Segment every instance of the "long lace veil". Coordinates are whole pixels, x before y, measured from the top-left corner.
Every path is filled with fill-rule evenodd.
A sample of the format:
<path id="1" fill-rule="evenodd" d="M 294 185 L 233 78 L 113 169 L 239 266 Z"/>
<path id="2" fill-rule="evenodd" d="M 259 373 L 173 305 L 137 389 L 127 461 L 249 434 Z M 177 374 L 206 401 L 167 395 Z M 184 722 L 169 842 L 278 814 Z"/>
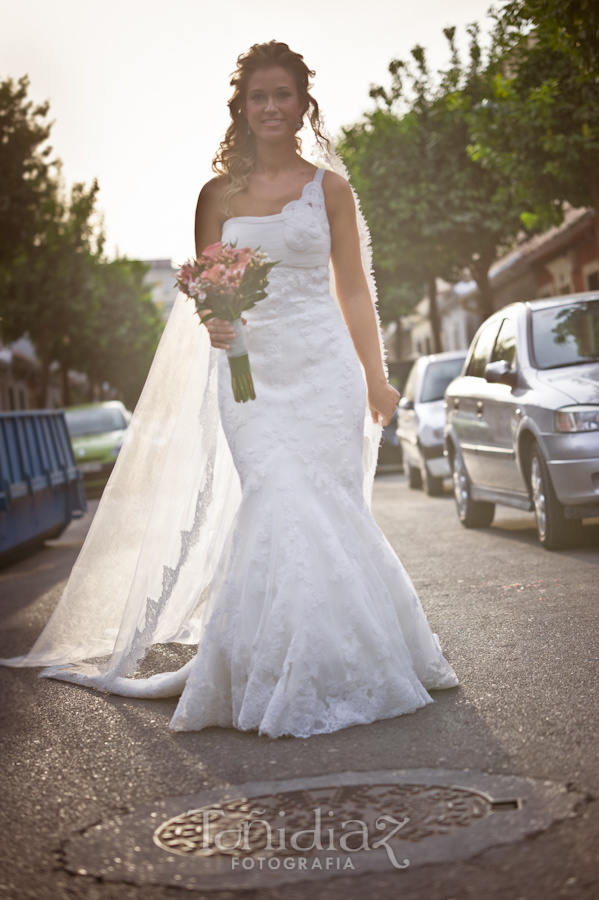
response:
<path id="1" fill-rule="evenodd" d="M 217 350 L 212 349 L 206 329 L 199 324 L 191 302 L 178 293 L 116 462 L 83 545 L 56 608 L 28 654 L 0 660 L 1 665 L 19 667 L 47 666 L 38 676 L 58 678 L 129 696 L 170 696 L 181 692 L 190 663 L 177 671 L 144 678 L 132 678 L 154 644 L 198 644 L 203 628 L 202 613 L 214 574 L 241 497 L 240 484 L 220 421 L 217 397 Z M 382 426 L 373 424 L 368 407 L 365 411 L 364 448 L 364 496 L 370 503 Z M 364 267 L 381 337 L 368 229 L 354 192 Z M 347 169 L 331 145 L 320 145 L 319 160 L 348 179 Z"/>

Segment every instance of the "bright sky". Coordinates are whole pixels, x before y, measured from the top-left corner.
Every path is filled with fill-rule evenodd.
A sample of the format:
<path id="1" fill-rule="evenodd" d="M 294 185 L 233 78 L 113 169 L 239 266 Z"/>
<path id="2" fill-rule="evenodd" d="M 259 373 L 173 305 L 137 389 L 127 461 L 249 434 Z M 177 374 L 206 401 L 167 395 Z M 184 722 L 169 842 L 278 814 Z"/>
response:
<path id="1" fill-rule="evenodd" d="M 211 176 L 210 163 L 228 123 L 229 78 L 238 55 L 254 43 L 274 39 L 288 42 L 316 72 L 313 92 L 334 135 L 372 106 L 368 93 L 371 83 L 389 85 L 388 64 L 392 58 L 406 58 L 416 42 L 426 46 L 433 69 L 448 61 L 442 27 L 457 25 L 460 45 L 466 47 L 465 25 L 477 20 L 487 32 L 489 0 L 339 0 L 304 5 L 283 0 L 225 0 L 219 3 L 195 0 L 0 0 L 0 79 L 30 75 L 30 95 L 35 101 L 49 100 L 53 148 L 64 164 L 63 173 L 67 184 L 99 178 L 99 207 L 103 213 L 109 256 L 117 250 L 132 258 L 172 258 L 177 264 L 193 254 L 193 217 L 199 188 Z"/>

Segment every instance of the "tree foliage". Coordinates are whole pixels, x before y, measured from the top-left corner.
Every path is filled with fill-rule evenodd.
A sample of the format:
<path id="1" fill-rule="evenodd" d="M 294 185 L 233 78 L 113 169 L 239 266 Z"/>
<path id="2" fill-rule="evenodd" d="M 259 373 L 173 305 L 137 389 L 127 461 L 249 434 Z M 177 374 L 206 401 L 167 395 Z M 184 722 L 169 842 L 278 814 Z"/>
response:
<path id="1" fill-rule="evenodd" d="M 543 45 L 555 51 L 568 53 L 582 78 L 599 77 L 599 6 L 595 0 L 510 0 L 497 17 L 501 25 L 501 30 L 508 38 L 509 42 L 517 41 L 533 29 Z"/>
<path id="2" fill-rule="evenodd" d="M 97 271 L 97 284 L 98 292 L 95 316 L 92 325 L 81 339 L 81 350 L 89 360 L 85 370 L 93 386 L 101 386 L 105 381 L 118 386 L 123 400 L 129 408 L 133 408 L 141 392 L 164 326 L 160 312 L 152 300 L 150 288 L 143 281 L 148 267 L 143 263 L 122 258 L 109 261 L 103 261 Z"/>
<path id="3" fill-rule="evenodd" d="M 16 82 L 10 79 L 0 83 L 0 162 L 1 182 L 0 205 L 0 268 L 9 265 L 22 248 L 34 244 L 42 230 L 47 205 L 54 195 L 57 163 L 51 159 L 52 149 L 47 143 L 51 126 L 47 121 L 48 104 L 35 105 L 27 99 L 28 79 L 24 77 Z"/>
<path id="4" fill-rule="evenodd" d="M 514 184 L 517 204 L 531 204 L 533 214 L 522 218 L 527 224 L 539 227 L 561 221 L 564 201 L 576 207 L 591 206 L 599 212 L 599 75 L 597 68 L 599 45 L 595 40 L 599 27 L 599 10 L 596 3 L 586 3 L 582 0 L 519 0 L 510 4 L 498 15 L 495 33 L 495 57 L 489 68 L 490 77 L 488 97 L 472 112 L 469 123 L 472 135 L 472 157 L 486 167 L 502 173 Z M 599 229 L 596 248 L 599 256 Z"/>

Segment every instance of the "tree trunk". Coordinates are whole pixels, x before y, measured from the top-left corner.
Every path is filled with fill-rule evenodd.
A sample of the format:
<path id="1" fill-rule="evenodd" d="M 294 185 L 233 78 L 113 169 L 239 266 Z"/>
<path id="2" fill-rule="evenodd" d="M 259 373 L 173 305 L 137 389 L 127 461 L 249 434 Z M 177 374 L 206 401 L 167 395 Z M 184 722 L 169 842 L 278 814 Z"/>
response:
<path id="1" fill-rule="evenodd" d="M 488 272 L 486 271 L 477 274 L 476 280 L 479 290 L 479 300 L 478 304 L 480 314 L 485 321 L 494 311 L 494 293 L 489 281 Z"/>
<path id="2" fill-rule="evenodd" d="M 595 239 L 595 250 L 598 263 L 599 261 L 599 182 L 596 171 L 592 170 L 590 177 L 590 193 L 595 213 L 594 231 Z"/>
<path id="3" fill-rule="evenodd" d="M 431 327 L 433 342 L 432 352 L 437 353 L 442 352 L 442 344 L 439 313 L 437 303 L 437 296 L 436 277 L 432 276 L 429 280 L 428 285 L 429 311 L 429 318 Z"/>
<path id="4" fill-rule="evenodd" d="M 402 358 L 403 331 L 401 319 L 401 316 L 397 316 L 396 321 L 396 331 L 394 340 L 395 346 L 395 355 L 397 360 L 400 361 Z"/>
<path id="5" fill-rule="evenodd" d="M 47 332 L 43 332 L 39 345 L 40 361 L 41 368 L 40 377 L 41 377 L 36 400 L 37 408 L 41 409 L 45 409 L 47 404 L 48 387 L 50 370 L 50 357 Z"/>
<path id="6" fill-rule="evenodd" d="M 61 371 L 62 393 L 62 404 L 65 408 L 70 405 L 70 390 L 68 376 L 68 365 L 65 361 L 61 361 Z"/>
<path id="7" fill-rule="evenodd" d="M 473 270 L 473 274 L 479 290 L 478 309 L 484 321 L 495 312 L 494 303 L 494 292 L 489 279 L 489 270 L 491 265 L 495 259 L 495 252 L 494 251 L 481 256 L 477 266 Z"/>

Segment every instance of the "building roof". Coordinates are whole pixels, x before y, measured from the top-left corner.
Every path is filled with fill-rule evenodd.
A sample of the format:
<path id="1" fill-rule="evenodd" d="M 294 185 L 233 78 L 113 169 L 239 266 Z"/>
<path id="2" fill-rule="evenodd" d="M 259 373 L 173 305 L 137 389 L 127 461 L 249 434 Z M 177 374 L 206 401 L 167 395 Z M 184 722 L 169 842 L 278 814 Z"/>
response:
<path id="1" fill-rule="evenodd" d="M 170 271 L 177 267 L 175 265 L 170 259 L 160 259 L 156 260 L 143 260 L 142 262 L 147 265 L 154 269 L 165 269 Z"/>
<path id="2" fill-rule="evenodd" d="M 577 236 L 585 231 L 594 220 L 596 211 L 585 208 L 576 208 L 566 205 L 564 211 L 564 218 L 561 224 L 552 227 L 524 241 L 498 259 L 489 269 L 489 279 L 493 287 L 496 288 L 518 276 L 528 267 L 548 256 L 557 253 L 561 248 L 566 246 Z M 476 281 L 470 280 L 456 282 L 451 289 L 453 293 L 465 299 L 474 295 L 477 290 Z"/>

